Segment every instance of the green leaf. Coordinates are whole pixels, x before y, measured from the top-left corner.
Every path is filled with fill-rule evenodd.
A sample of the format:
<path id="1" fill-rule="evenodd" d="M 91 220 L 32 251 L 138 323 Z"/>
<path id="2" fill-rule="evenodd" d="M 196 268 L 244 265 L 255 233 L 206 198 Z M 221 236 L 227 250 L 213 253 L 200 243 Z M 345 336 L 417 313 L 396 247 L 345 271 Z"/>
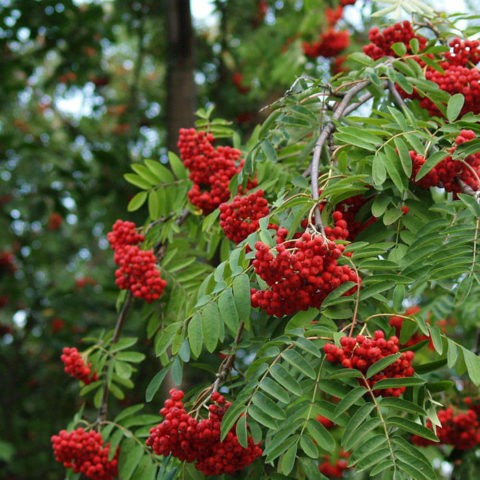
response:
<path id="1" fill-rule="evenodd" d="M 307 430 L 319 447 L 328 452 L 330 452 L 335 448 L 336 444 L 334 439 L 330 432 L 324 427 L 321 423 L 314 419 L 309 419 L 307 423 Z"/>
<path id="2" fill-rule="evenodd" d="M 337 417 L 347 410 L 353 405 L 357 403 L 361 397 L 367 393 L 366 388 L 360 387 L 355 387 L 349 391 L 347 395 L 342 398 L 337 405 L 334 412 L 334 416 Z M 361 402 L 363 405 L 364 401 Z"/>
<path id="3" fill-rule="evenodd" d="M 410 179 L 412 172 L 412 161 L 409 153 L 409 149 L 405 141 L 400 137 L 396 137 L 394 140 L 395 145 L 399 155 L 400 161 L 402 167 L 406 177 Z"/>
<path id="4" fill-rule="evenodd" d="M 290 434 L 286 435 L 281 434 L 279 435 L 275 435 L 269 443 L 268 441 L 265 451 L 266 458 L 266 462 L 271 462 L 277 458 L 289 449 L 292 445 L 297 444 L 299 439 L 299 434 L 291 435 Z"/>
<path id="5" fill-rule="evenodd" d="M 246 448 L 248 447 L 247 432 L 248 434 L 247 429 L 246 416 L 244 415 L 238 419 L 236 426 L 236 434 L 239 442 L 242 447 Z"/>
<path id="6" fill-rule="evenodd" d="M 480 206 L 477 202 L 473 196 L 465 194 L 458 194 L 457 196 L 472 213 L 474 217 L 480 217 Z"/>
<path id="7" fill-rule="evenodd" d="M 446 115 L 448 120 L 451 122 L 455 121 L 459 115 L 462 109 L 465 102 L 465 97 L 461 93 L 457 93 L 452 95 L 449 100 L 447 104 L 447 111 Z"/>
<path id="8" fill-rule="evenodd" d="M 404 386 L 417 386 L 425 384 L 426 382 L 425 380 L 417 377 L 404 377 L 400 378 L 389 378 L 381 380 L 375 383 L 373 387 L 374 390 L 390 388 L 396 388 Z"/>
<path id="9" fill-rule="evenodd" d="M 247 329 L 249 329 L 250 321 L 251 302 L 250 293 L 250 281 L 248 275 L 244 274 L 240 274 L 234 278 L 232 285 L 236 308 L 239 316 L 240 321 L 244 322 Z"/>
<path id="10" fill-rule="evenodd" d="M 177 179 L 185 179 L 188 177 L 188 173 L 182 162 L 178 156 L 174 153 L 172 152 L 168 152 L 168 157 L 171 168 Z"/>
<path id="11" fill-rule="evenodd" d="M 136 443 L 135 441 L 127 439 L 123 442 L 120 451 L 119 462 L 119 477 L 123 480 L 129 480 L 133 474 L 144 454 L 144 450 L 142 446 Z"/>
<path id="12" fill-rule="evenodd" d="M 141 191 L 132 197 L 132 198 L 128 204 L 127 209 L 130 213 L 131 212 L 138 210 L 145 202 L 147 198 L 147 192 L 145 191 Z"/>
<path id="13" fill-rule="evenodd" d="M 121 412 L 115 417 L 114 421 L 115 423 L 119 423 L 126 418 L 127 418 L 132 415 L 133 415 L 139 411 L 144 407 L 144 404 L 137 404 L 139 405 L 134 405 L 127 408 Z"/>
<path id="14" fill-rule="evenodd" d="M 169 371 L 169 367 L 165 367 L 165 368 L 156 373 L 152 379 L 147 386 L 146 391 L 146 401 L 149 402 L 151 401 L 157 392 L 164 380 Z"/>
<path id="15" fill-rule="evenodd" d="M 221 294 L 218 300 L 218 306 L 222 320 L 232 335 L 235 335 L 238 329 L 239 325 L 239 318 L 232 289 L 227 287 Z"/>
<path id="16" fill-rule="evenodd" d="M 370 432 L 380 426 L 382 423 L 379 417 L 373 417 L 365 421 L 358 427 L 356 431 L 356 435 L 351 437 L 346 441 L 344 443 L 344 449 L 351 451 L 355 451 L 358 447 L 358 442 L 363 442 L 369 438 Z"/>
<path id="17" fill-rule="evenodd" d="M 276 421 L 260 408 L 255 405 L 250 405 L 248 410 L 248 414 L 252 416 L 258 422 L 266 427 L 275 430 L 279 429 Z"/>
<path id="18" fill-rule="evenodd" d="M 372 166 L 372 176 L 374 184 L 378 186 L 382 185 L 386 181 L 387 173 L 385 163 L 386 163 L 385 156 L 379 153 L 373 157 Z"/>
<path id="19" fill-rule="evenodd" d="M 279 460 L 279 468 L 282 473 L 287 476 L 290 474 L 294 466 L 296 460 L 298 445 L 298 443 L 293 444 Z"/>
<path id="20" fill-rule="evenodd" d="M 379 360 L 370 366 L 365 375 L 367 379 L 372 377 L 386 368 L 397 360 L 401 355 L 401 353 L 397 353 L 395 354 L 389 355 Z"/>
<path id="21" fill-rule="evenodd" d="M 285 419 L 285 412 L 271 399 L 262 393 L 258 391 L 253 397 L 252 402 L 264 412 L 270 416 L 276 419 L 283 420 Z"/>
<path id="22" fill-rule="evenodd" d="M 319 457 L 319 451 L 317 445 L 312 439 L 309 435 L 308 435 L 303 434 L 300 440 L 300 446 L 303 451 L 308 456 L 315 459 Z"/>
<path id="23" fill-rule="evenodd" d="M 435 442 L 438 442 L 438 439 L 431 429 L 429 429 L 420 424 L 407 419 L 403 417 L 390 417 L 386 420 L 388 425 L 395 426 L 410 433 L 414 434 Z"/>
<path id="24" fill-rule="evenodd" d="M 202 326 L 203 322 L 202 317 L 198 312 L 193 316 L 188 325 L 188 337 L 192 354 L 196 358 L 198 358 L 202 350 L 203 340 L 203 333 Z"/>
<path id="25" fill-rule="evenodd" d="M 290 399 L 290 396 L 287 391 L 281 385 L 270 378 L 266 376 L 260 383 L 259 387 L 274 398 L 284 403 L 289 403 Z"/>
<path id="26" fill-rule="evenodd" d="M 398 397 L 386 397 L 381 399 L 380 404 L 381 407 L 392 408 L 404 411 L 408 413 L 417 414 L 415 415 L 425 416 L 426 414 L 425 410 L 415 403 Z"/>
<path id="27" fill-rule="evenodd" d="M 161 205 L 156 191 L 154 190 L 153 190 L 148 193 L 148 207 L 149 215 L 152 220 L 158 220 L 161 216 Z"/>
<path id="28" fill-rule="evenodd" d="M 240 402 L 236 402 L 227 410 L 222 420 L 221 429 L 221 441 L 223 441 L 228 433 L 229 433 L 241 415 L 244 414 L 245 409 L 245 405 Z"/>
<path id="29" fill-rule="evenodd" d="M 123 175 L 125 179 L 128 183 L 132 184 L 142 189 L 147 190 L 156 184 L 153 181 L 153 183 L 144 179 L 138 175 L 133 173 L 127 173 Z"/>
<path id="30" fill-rule="evenodd" d="M 220 335 L 220 321 L 221 323 L 220 314 L 217 304 L 210 302 L 202 309 L 200 314 L 202 319 L 202 325 L 203 341 L 205 344 L 207 351 L 211 353 L 215 351 Z"/>
<path id="31" fill-rule="evenodd" d="M 316 379 L 316 373 L 310 363 L 296 351 L 291 349 L 283 351 L 281 356 L 291 365 L 306 376 L 312 379 Z"/>
<path id="32" fill-rule="evenodd" d="M 469 350 L 462 347 L 461 348 L 469 376 L 472 381 L 476 386 L 480 385 L 480 357 Z"/>
<path id="33" fill-rule="evenodd" d="M 296 396 L 300 396 L 303 392 L 302 388 L 299 383 L 283 366 L 279 364 L 274 364 L 270 371 L 270 375 L 280 384 L 289 391 Z"/>
<path id="34" fill-rule="evenodd" d="M 357 429 L 360 427 L 370 414 L 374 408 L 374 404 L 366 404 L 361 407 L 354 413 L 345 427 L 345 430 L 342 439 L 342 446 L 346 445 L 355 437 Z"/>
<path id="35" fill-rule="evenodd" d="M 116 354 L 115 359 L 120 360 L 132 363 L 138 363 L 143 361 L 146 357 L 145 355 L 139 352 L 135 352 L 131 351 L 132 352 L 120 352 Z"/>
<path id="36" fill-rule="evenodd" d="M 428 157 L 418 172 L 415 178 L 417 182 L 420 180 L 431 170 L 439 163 L 450 154 L 447 152 L 441 151 L 437 151 L 428 156 Z"/>
<path id="37" fill-rule="evenodd" d="M 456 343 L 451 340 L 447 338 L 447 343 L 448 347 L 447 352 L 447 362 L 448 368 L 453 368 L 455 365 L 458 359 L 458 349 Z"/>
<path id="38" fill-rule="evenodd" d="M 142 459 L 139 464 L 132 477 L 132 480 L 155 480 L 157 472 L 157 467 L 150 456 L 146 455 Z"/>
<path id="39" fill-rule="evenodd" d="M 160 162 L 148 159 L 143 161 L 150 172 L 151 172 L 159 183 L 171 183 L 175 180 L 170 170 L 160 163 Z"/>

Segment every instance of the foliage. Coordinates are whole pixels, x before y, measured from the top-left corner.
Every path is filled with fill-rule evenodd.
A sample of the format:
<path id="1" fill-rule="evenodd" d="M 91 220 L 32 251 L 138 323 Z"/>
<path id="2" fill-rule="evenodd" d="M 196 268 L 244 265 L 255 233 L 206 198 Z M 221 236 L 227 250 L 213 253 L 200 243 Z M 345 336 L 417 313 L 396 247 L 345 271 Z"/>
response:
<path id="1" fill-rule="evenodd" d="M 425 78 L 427 69 L 442 71 L 448 41 L 459 32 L 445 17 L 430 17 L 413 2 L 403 2 L 414 12 L 416 33 L 428 37 L 423 48 L 415 38 L 391 46 L 393 54 L 376 60 L 358 51 L 348 57 L 349 70 L 333 77 L 326 70 L 331 61 L 311 62 L 285 93 L 268 106 L 268 114 L 244 143 L 229 122 L 213 116 L 225 112 L 229 88 L 219 94 L 219 109 L 199 109 L 196 128 L 213 134 L 215 149 L 230 144 L 243 150 L 243 169 L 230 180 L 231 197 L 262 189 L 271 206 L 268 216 L 260 220 L 258 229 L 236 245 L 225 237 L 219 223 L 219 208 L 206 216 L 187 200 L 192 183 L 182 158 L 155 145 L 153 159 L 140 159 L 151 146 L 136 134 L 151 95 L 142 66 L 133 78 L 127 106 L 129 133 L 117 131 L 120 146 L 112 152 L 100 129 L 108 128 L 107 118 L 67 119 L 50 104 L 50 117 L 40 114 L 30 120 L 21 139 L 4 126 L 3 137 L 9 139 L 5 172 L 18 176 L 4 223 L 12 226 L 4 247 L 18 241 L 14 257 L 2 256 L 2 286 L 15 304 L 17 323 L 6 322 L 1 345 L 5 372 L 28 360 L 17 381 L 44 381 L 34 376 L 36 359 L 50 360 L 63 346 L 83 344 L 83 358 L 99 377 L 77 391 L 56 362 L 41 374 L 49 381 L 42 390 L 20 391 L 20 402 L 38 402 L 47 387 L 50 406 L 60 399 L 49 420 L 35 418 L 35 406 L 23 407 L 34 414 L 25 422 L 55 425 L 47 437 L 63 429 L 96 429 L 109 446 L 109 461 L 118 453 L 119 479 L 204 478 L 192 463 L 154 454 L 144 441 L 165 416 L 157 414 L 169 385 L 182 386 L 188 413 L 201 418 L 213 392 L 220 391 L 231 403 L 221 417 L 221 439 L 233 434 L 244 448 L 251 442 L 262 445 L 263 455 L 239 474 L 246 478 L 325 478 L 318 464 L 344 458 L 346 478 L 442 479 L 436 466 L 449 464 L 459 478 L 478 464 L 475 451 L 444 444 L 436 446 L 439 408 L 450 405 L 459 411 L 477 407 L 480 372 L 477 298 L 479 293 L 478 236 L 479 225 L 478 176 L 469 183 L 454 175 L 459 191 L 448 191 L 444 183 L 424 188 L 421 178 L 430 180 L 448 160 L 475 172 L 479 142 L 478 111 L 472 111 L 466 92 L 447 92 Z M 251 289 L 268 290 L 268 285 L 255 266 L 260 242 L 279 257 L 284 240 L 295 251 L 296 235 L 305 232 L 327 243 L 325 235 L 343 251 L 337 263 L 358 273 L 362 282 L 345 281 L 317 306 L 288 315 L 273 316 L 251 305 Z M 104 236 L 115 219 L 125 217 L 124 210 L 131 212 L 145 238 L 142 248 L 154 252 L 167 287 L 159 301 L 144 305 L 125 290 L 114 299 L 112 259 Z M 331 363 L 324 347 L 328 344 L 342 345 L 344 337 L 373 337 L 378 330 L 399 337 L 400 350 L 361 369 Z M 26 470 L 15 464 L 16 437 L 0 437 L 0 461 L 9 462 L 10 478 L 20 478 Z M 271 85 L 246 93 L 253 106 L 268 91 L 282 88 L 289 55 L 277 61 Z M 405 351 L 414 351 L 413 375 L 376 379 L 390 369 Z M 32 166 L 43 141 L 57 164 L 48 178 L 49 165 Z M 276 16 L 286 36 L 299 25 L 282 17 L 282 9 L 271 5 L 268 15 Z M 138 32 L 134 6 L 117 3 L 129 12 L 127 30 Z M 120 85 L 104 95 L 98 110 L 106 108 L 124 88 Z M 283 13 L 293 12 L 307 23 L 308 1 L 304 7 L 288 5 Z M 102 35 L 110 39 L 120 12 L 113 12 Z M 42 129 L 58 121 L 67 129 L 51 133 L 42 141 Z M 27 75 L 40 82 L 30 65 L 36 65 L 24 44 Z M 336 233 L 332 220 L 346 219 L 349 236 Z M 272 25 L 260 24 L 253 37 L 258 46 Z M 66 226 L 50 215 L 59 209 L 72 215 Z M 86 21 L 85 34 L 73 48 L 86 48 L 91 37 Z M 245 65 L 254 70 L 256 60 L 244 44 Z M 79 8 L 68 5 L 78 15 L 91 15 L 99 6 Z M 237 19 L 236 2 L 217 2 Z M 20 86 L 4 91 L 4 103 L 12 102 Z M 434 115 L 420 105 L 425 96 L 437 110 Z M 77 412 L 67 427 L 65 416 L 74 402 Z M 79 75 L 88 75 L 89 65 L 72 65 Z M 413 446 L 411 436 L 420 437 L 429 447 Z M 70 22 L 59 23 L 61 35 L 69 35 Z M 302 43 L 293 41 L 290 54 L 297 57 Z M 148 65 L 148 54 L 140 47 L 140 65 Z M 72 334 L 64 328 L 75 319 L 79 329 Z M 473 132 L 473 140 L 458 142 L 466 130 Z M 128 185 L 129 200 L 116 194 Z M 416 171 L 412 152 L 424 162 Z M 120 49 L 110 57 L 113 66 L 122 54 Z M 25 103 L 30 103 L 41 88 L 37 85 Z M 63 69 L 70 56 L 67 50 L 59 63 Z M 63 149 L 67 144 L 75 154 L 65 158 Z M 229 59 L 218 58 L 221 74 Z M 314 28 L 302 23 L 301 34 Z M 403 392 L 401 396 L 386 394 L 387 390 Z M 6 408 L 17 398 L 9 395 Z M 151 5 L 150 15 L 161 14 Z M 63 274 L 57 265 L 69 265 Z M 267 83 L 266 71 L 258 77 Z"/>

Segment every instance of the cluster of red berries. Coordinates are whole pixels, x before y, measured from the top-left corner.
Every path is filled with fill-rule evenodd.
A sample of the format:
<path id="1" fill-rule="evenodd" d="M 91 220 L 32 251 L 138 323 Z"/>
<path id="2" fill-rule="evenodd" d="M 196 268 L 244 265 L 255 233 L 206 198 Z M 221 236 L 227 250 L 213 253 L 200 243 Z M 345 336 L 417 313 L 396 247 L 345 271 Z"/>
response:
<path id="1" fill-rule="evenodd" d="M 444 60 L 439 63 L 444 72 L 440 72 L 430 67 L 426 68 L 425 75 L 426 79 L 436 83 L 440 89 L 445 91 L 452 95 L 458 93 L 464 94 L 465 102 L 460 113 L 462 115 L 468 112 L 472 112 L 476 114 L 480 113 L 480 74 L 477 65 L 480 60 L 480 41 L 465 41 L 455 38 L 448 43 L 452 50 L 444 54 Z M 422 98 L 419 104 L 433 115 L 441 115 L 441 113 L 436 105 L 429 98 Z"/>
<path id="2" fill-rule="evenodd" d="M 335 26 L 342 17 L 343 15 L 343 7 L 339 5 L 336 9 L 326 8 L 325 15 L 327 22 L 327 29 L 319 34 L 318 40 L 310 43 L 304 42 L 302 46 L 304 54 L 309 58 L 316 58 L 320 56 L 328 58 L 336 57 L 350 45 L 350 33 L 346 30 L 335 30 Z"/>
<path id="3" fill-rule="evenodd" d="M 220 210 L 220 225 L 224 232 L 227 238 L 237 243 L 242 241 L 259 228 L 259 220 L 269 214 L 268 201 L 264 198 L 264 194 L 263 190 L 259 190 L 246 196 L 236 195 L 230 203 L 222 203 L 219 208 Z"/>
<path id="4" fill-rule="evenodd" d="M 240 158 L 241 152 L 237 149 L 227 146 L 220 146 L 216 148 L 213 146 L 214 136 L 210 133 L 190 129 L 180 129 L 178 144 L 180 155 L 185 166 L 190 172 L 189 177 L 194 183 L 188 194 L 190 202 L 202 210 L 203 214 L 207 214 L 213 211 L 222 203 L 229 199 L 230 193 L 228 188 L 231 178 L 240 171 L 243 164 Z"/>
<path id="5" fill-rule="evenodd" d="M 337 56 L 350 45 L 350 33 L 346 30 L 342 30 L 338 31 L 330 28 L 325 32 L 320 34 L 318 41 L 312 42 L 311 43 L 305 42 L 302 44 L 304 54 L 309 58 L 316 58 L 320 56 L 329 58 Z"/>
<path id="6" fill-rule="evenodd" d="M 423 188 L 429 188 L 435 186 L 442 187 L 447 191 L 457 194 L 462 192 L 462 182 L 467 185 L 475 191 L 479 189 L 478 178 L 480 175 L 480 153 L 473 154 L 462 160 L 454 160 L 450 155 L 441 161 L 422 178 L 415 182 L 415 178 L 421 168 L 426 161 L 425 157 L 413 151 L 410 151 L 410 157 L 412 160 L 412 181 Z M 455 144 L 459 145 L 476 138 L 476 134 L 470 130 L 462 130 L 455 140 Z M 449 150 L 451 154 L 455 151 L 456 145 Z"/>
<path id="7" fill-rule="evenodd" d="M 348 468 L 347 464 L 347 460 L 350 456 L 350 453 L 340 449 L 340 450 L 336 459 L 334 459 L 329 455 L 323 455 L 323 462 L 319 466 L 319 470 L 322 474 L 327 476 L 331 478 L 343 478 L 343 473 Z"/>
<path id="8" fill-rule="evenodd" d="M 370 216 L 364 221 L 358 218 L 359 213 L 361 208 L 365 205 L 368 200 L 368 198 L 361 195 L 355 195 L 357 196 L 350 197 L 338 203 L 335 207 L 337 211 L 341 212 L 345 221 L 347 222 L 349 234 L 346 238 L 351 241 L 355 239 L 357 235 L 369 226 L 377 221 L 377 217 Z"/>
<path id="9" fill-rule="evenodd" d="M 212 475 L 231 474 L 246 467 L 262 454 L 262 450 L 259 445 L 254 444 L 253 439 L 249 436 L 247 448 L 242 447 L 233 431 L 229 432 L 224 440 L 220 442 L 220 432 L 222 418 L 230 405 L 220 393 L 214 392 L 211 396 L 212 403 L 209 407 L 209 417 L 200 421 L 186 412 L 182 399 L 185 395 L 181 390 L 171 389 L 169 393 L 170 398 L 165 401 L 160 413 L 165 418 L 160 424 L 152 428 L 146 444 L 151 447 L 156 454 L 166 456 L 171 455 L 182 461 L 195 462 L 195 467 L 206 475 Z"/>
<path id="10" fill-rule="evenodd" d="M 354 368 L 365 374 L 371 365 L 385 357 L 395 354 L 399 352 L 399 338 L 395 336 L 385 339 L 384 331 L 376 330 L 373 338 L 368 338 L 363 335 L 358 335 L 354 337 L 343 336 L 340 340 L 341 348 L 332 343 L 327 343 L 324 347 L 327 361 L 340 364 L 345 368 Z M 412 366 L 412 361 L 415 354 L 411 351 L 404 351 L 401 356 L 383 370 L 366 380 L 371 389 L 377 382 L 383 379 L 390 378 L 401 378 L 413 376 L 414 370 Z M 405 387 L 374 390 L 375 395 L 392 396 L 399 396 L 405 391 Z"/>
<path id="11" fill-rule="evenodd" d="M 142 250 L 136 245 L 144 240 L 144 236 L 137 233 L 135 224 L 132 222 L 117 220 L 114 225 L 112 231 L 108 233 L 107 237 L 113 250 L 115 251 L 114 258 L 115 263 L 119 266 L 115 273 L 117 286 L 121 289 L 127 289 L 131 291 L 135 297 L 143 299 L 149 304 L 161 296 L 166 286 L 166 281 L 160 277 L 160 273 L 156 266 L 156 259 L 152 250 Z"/>
<path id="12" fill-rule="evenodd" d="M 280 227 L 277 232 L 275 252 L 267 245 L 262 242 L 256 242 L 255 247 L 256 251 L 253 263 L 255 271 L 269 286 L 266 290 L 251 289 L 251 296 L 252 306 L 264 309 L 268 314 L 279 317 L 292 314 L 312 307 L 318 308 L 329 293 L 344 283 L 350 281 L 359 283 L 360 279 L 354 270 L 347 266 L 339 266 L 338 261 L 344 250 L 344 246 L 336 244 L 321 235 L 313 235 L 307 232 L 303 233 L 300 237 L 287 241 L 286 237 L 289 231 Z M 356 287 L 352 287 L 345 295 L 351 294 L 355 291 Z"/>
<path id="13" fill-rule="evenodd" d="M 85 431 L 82 427 L 70 432 L 63 430 L 56 435 L 51 436 L 51 440 L 56 461 L 63 464 L 65 468 L 70 468 L 76 473 L 80 473 L 92 480 L 113 480 L 118 474 L 118 449 L 113 459 L 109 460 L 110 444 L 104 445 L 102 435 L 95 431 Z"/>
<path id="14" fill-rule="evenodd" d="M 429 342 L 428 346 L 430 349 L 434 349 L 430 336 L 417 332 L 415 332 L 407 341 L 407 342 L 401 345 L 401 348 L 407 348 L 415 345 L 423 341 L 428 340 Z M 403 324 L 404 318 L 396 315 L 389 318 L 389 325 L 395 328 L 397 338 L 400 337 L 401 331 Z M 405 312 L 406 316 L 414 315 L 420 312 L 420 308 L 418 306 L 414 306 L 408 308 Z"/>
<path id="15" fill-rule="evenodd" d="M 449 407 L 437 412 L 438 418 L 442 426 L 437 429 L 436 433 L 441 444 L 452 445 L 457 449 L 462 450 L 469 450 L 480 444 L 480 425 L 477 414 L 474 410 L 470 409 L 465 412 L 460 412 L 455 415 L 453 408 Z M 422 437 L 415 435 L 412 438 L 412 442 L 417 445 L 423 446 L 434 445 L 438 445 L 438 442 L 433 442 Z M 432 428 L 431 420 L 427 420 L 427 427 Z"/>
<path id="16" fill-rule="evenodd" d="M 405 22 L 395 24 L 381 31 L 377 27 L 373 27 L 369 32 L 369 39 L 371 43 L 362 47 L 365 54 L 376 60 L 385 56 L 397 56 L 391 47 L 396 43 L 403 43 L 407 49 L 407 53 L 411 53 L 410 41 L 415 38 L 419 43 L 419 50 L 421 51 L 425 46 L 427 42 L 426 38 L 422 36 L 416 35 L 409 21 L 403 21 Z"/>
<path id="17" fill-rule="evenodd" d="M 340 5 L 343 6 L 354 5 L 356 2 L 356 0 L 340 0 Z"/>
<path id="18" fill-rule="evenodd" d="M 64 347 L 62 351 L 61 359 L 64 364 L 64 371 L 68 374 L 87 385 L 98 380 L 98 376 L 96 372 L 92 373 L 91 366 L 91 362 L 87 365 L 76 347 Z"/>

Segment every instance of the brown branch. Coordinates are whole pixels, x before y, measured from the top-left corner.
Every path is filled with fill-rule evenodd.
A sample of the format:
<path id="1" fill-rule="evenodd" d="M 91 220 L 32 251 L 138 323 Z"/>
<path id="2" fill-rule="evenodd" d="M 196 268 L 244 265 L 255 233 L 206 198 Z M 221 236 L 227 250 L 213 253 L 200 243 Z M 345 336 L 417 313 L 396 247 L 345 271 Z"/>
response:
<path id="1" fill-rule="evenodd" d="M 396 105 L 403 110 L 407 108 L 405 103 L 395 86 L 391 80 L 387 81 L 388 88 L 391 94 Z"/>
<path id="2" fill-rule="evenodd" d="M 325 143 L 334 130 L 335 126 L 334 122 L 339 120 L 345 112 L 353 98 L 357 94 L 371 83 L 370 80 L 365 80 L 360 82 L 349 90 L 342 99 L 334 108 L 334 112 L 330 121 L 325 124 L 316 142 L 314 147 L 312 160 L 310 165 L 311 177 L 311 189 L 312 197 L 316 202 L 319 199 L 318 182 L 320 159 L 322 150 Z M 315 211 L 315 218 L 316 226 L 319 227 L 323 235 L 325 236 L 323 224 L 321 220 L 320 212 L 317 207 Z"/>

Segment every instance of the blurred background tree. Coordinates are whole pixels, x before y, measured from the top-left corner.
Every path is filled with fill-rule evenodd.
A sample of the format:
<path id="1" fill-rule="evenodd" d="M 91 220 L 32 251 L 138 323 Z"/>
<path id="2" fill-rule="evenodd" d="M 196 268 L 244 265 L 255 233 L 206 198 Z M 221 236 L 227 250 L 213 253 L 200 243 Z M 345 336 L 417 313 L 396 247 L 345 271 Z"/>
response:
<path id="1" fill-rule="evenodd" d="M 131 164 L 146 158 L 164 158 L 168 148 L 175 149 L 177 128 L 193 126 L 195 108 L 216 105 L 216 115 L 233 121 L 241 133 L 246 134 L 263 118 L 262 109 L 286 91 L 300 73 L 325 79 L 342 67 L 340 55 L 355 48 L 355 42 L 365 43 L 372 6 L 367 0 L 345 8 L 343 18 L 335 19 L 336 1 L 318 0 L 218 0 L 204 3 L 213 7 L 212 17 L 205 23 L 192 22 L 191 6 L 187 0 L 91 0 L 0 0 L 0 229 L 0 479 L 54 479 L 63 477 L 63 468 L 53 461 L 48 437 L 66 425 L 77 406 L 77 388 L 64 373 L 59 357 L 63 346 L 80 344 L 85 333 L 95 328 L 113 327 L 117 292 L 106 234 L 117 218 L 125 218 L 126 207 L 135 190 L 122 179 Z M 326 57 L 318 52 L 319 34 L 349 30 L 352 42 L 344 41 Z M 133 393 L 123 404 L 143 401 Z M 144 372 L 139 372 L 139 378 L 151 378 Z"/>

